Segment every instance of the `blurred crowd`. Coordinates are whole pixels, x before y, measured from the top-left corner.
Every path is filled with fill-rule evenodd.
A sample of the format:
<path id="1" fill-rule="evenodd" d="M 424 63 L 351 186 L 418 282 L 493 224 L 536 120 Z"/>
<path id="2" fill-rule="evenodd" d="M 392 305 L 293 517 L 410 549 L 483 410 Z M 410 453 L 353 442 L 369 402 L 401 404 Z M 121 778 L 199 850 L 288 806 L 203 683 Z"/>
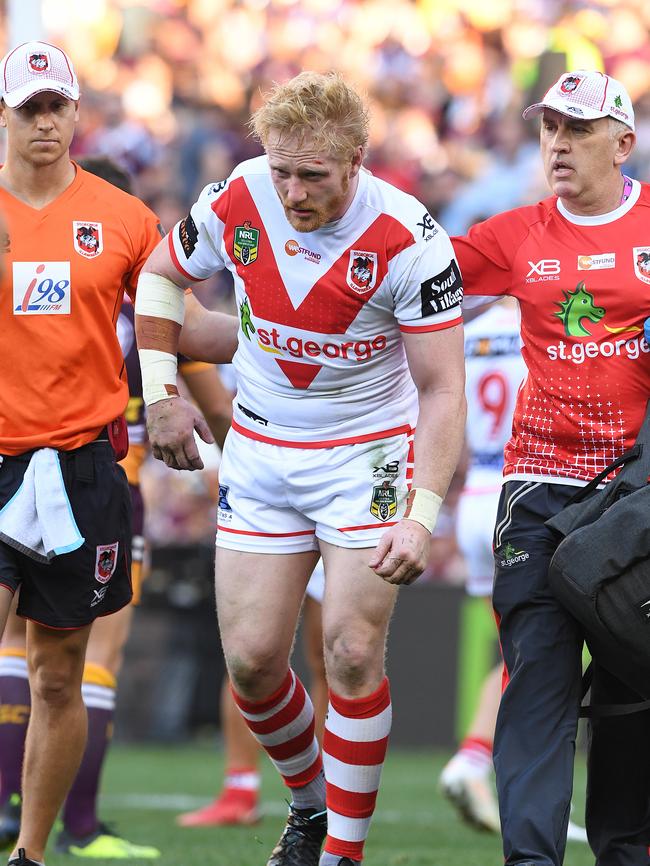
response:
<path id="1" fill-rule="evenodd" d="M 42 0 L 44 23 L 49 38 L 65 47 L 74 59 L 82 87 L 83 107 L 73 154 L 106 153 L 135 174 L 138 194 L 157 212 L 167 229 L 183 216 L 205 183 L 224 178 L 236 163 L 261 151 L 248 133 L 247 119 L 268 85 L 305 69 L 339 69 L 367 94 L 373 110 L 368 168 L 420 198 L 450 234 L 461 233 L 474 221 L 545 195 L 536 144 L 537 125 L 521 121 L 521 105 L 539 98 L 565 68 L 598 68 L 622 80 L 635 101 L 639 142 L 628 173 L 650 181 L 650 4 L 645 0 L 292 0 L 86 0 Z M 149 501 L 163 503 L 149 517 L 153 541 L 173 543 L 198 540 L 211 533 L 215 476 L 171 481 L 163 468 L 152 469 L 149 485 L 173 485 L 173 496 L 152 496 Z M 215 278 L 196 292 L 208 307 L 229 305 L 229 281 Z"/>

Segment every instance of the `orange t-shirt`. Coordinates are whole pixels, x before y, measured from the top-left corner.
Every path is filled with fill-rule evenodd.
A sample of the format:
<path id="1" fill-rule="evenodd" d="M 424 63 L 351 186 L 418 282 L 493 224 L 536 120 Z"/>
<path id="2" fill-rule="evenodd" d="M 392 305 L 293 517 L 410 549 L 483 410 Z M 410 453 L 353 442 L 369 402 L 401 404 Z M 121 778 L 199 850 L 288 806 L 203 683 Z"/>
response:
<path id="1" fill-rule="evenodd" d="M 93 440 L 105 425 L 124 411 L 128 398 L 126 371 L 115 328 L 125 290 L 133 298 L 139 272 L 160 238 L 158 219 L 141 201 L 77 166 L 75 180 L 58 198 L 38 211 L 0 188 L 0 208 L 9 229 L 5 242 L 5 274 L 0 284 L 0 384 L 0 454 L 16 455 L 41 446 L 69 450 Z"/>

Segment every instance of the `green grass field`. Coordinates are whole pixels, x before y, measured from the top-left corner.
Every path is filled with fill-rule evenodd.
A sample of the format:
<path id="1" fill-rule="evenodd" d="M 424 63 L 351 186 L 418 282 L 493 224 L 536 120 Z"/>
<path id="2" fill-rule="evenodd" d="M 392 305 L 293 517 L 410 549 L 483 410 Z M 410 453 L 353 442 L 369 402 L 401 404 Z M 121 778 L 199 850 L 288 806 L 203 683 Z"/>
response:
<path id="1" fill-rule="evenodd" d="M 286 812 L 285 792 L 268 761 L 264 762 L 263 797 L 265 816 L 259 824 L 251 828 L 203 829 L 183 829 L 175 826 L 174 817 L 178 812 L 192 809 L 208 801 L 216 792 L 222 768 L 218 748 L 205 745 L 157 748 L 116 746 L 110 753 L 104 779 L 101 818 L 114 824 L 121 834 L 135 841 L 158 846 L 164 854 L 155 863 L 161 866 L 263 866 L 282 829 Z M 370 837 L 366 850 L 365 866 L 499 866 L 503 861 L 499 838 L 472 830 L 461 824 L 452 808 L 436 791 L 436 781 L 447 756 L 441 753 L 393 750 L 389 753 Z M 586 866 L 594 861 L 586 845 L 569 842 L 565 866 Z M 583 803 L 584 767 L 580 761 L 576 776 L 575 817 L 580 820 Z M 70 866 L 72 858 L 48 853 L 47 866 Z M 94 861 L 101 864 L 120 861 Z"/>

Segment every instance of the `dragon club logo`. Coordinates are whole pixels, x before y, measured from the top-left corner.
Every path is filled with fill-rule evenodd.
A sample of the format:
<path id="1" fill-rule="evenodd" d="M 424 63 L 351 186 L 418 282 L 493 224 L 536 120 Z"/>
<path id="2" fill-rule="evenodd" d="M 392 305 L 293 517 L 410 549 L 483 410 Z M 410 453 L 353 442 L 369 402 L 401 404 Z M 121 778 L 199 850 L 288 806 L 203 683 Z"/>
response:
<path id="1" fill-rule="evenodd" d="M 514 565 L 527 561 L 530 557 L 529 553 L 523 550 L 517 550 L 513 544 L 508 542 L 496 553 L 499 557 L 501 567 L 511 567 Z"/>
<path id="2" fill-rule="evenodd" d="M 560 90 L 562 94 L 570 94 L 574 92 L 577 88 L 581 82 L 582 78 L 578 76 L 567 76 L 562 82 L 560 86 Z"/>
<path id="3" fill-rule="evenodd" d="M 36 53 L 31 53 L 28 57 L 28 66 L 32 72 L 40 74 L 48 71 L 50 67 L 49 56 L 44 52 L 40 52 Z"/>
<path id="4" fill-rule="evenodd" d="M 347 274 L 347 284 L 354 291 L 359 294 L 363 294 L 371 290 L 375 286 L 377 275 L 378 256 L 376 252 L 371 252 L 356 250 L 351 250 Z"/>
<path id="5" fill-rule="evenodd" d="M 559 318 L 562 322 L 566 336 L 574 337 L 591 336 L 591 331 L 582 323 L 589 322 L 596 324 L 604 317 L 606 310 L 602 307 L 596 306 L 593 295 L 586 290 L 584 281 L 581 281 L 573 292 L 563 291 L 564 301 L 556 302 L 560 309 L 552 314 L 555 317 Z"/>
<path id="6" fill-rule="evenodd" d="M 94 258 L 101 254 L 103 250 L 103 243 L 102 224 L 98 222 L 89 222 L 73 221 L 73 227 L 74 247 L 76 252 L 80 255 L 86 258 Z"/>
<path id="7" fill-rule="evenodd" d="M 643 247 L 635 247 L 633 250 L 635 275 L 640 280 L 647 284 L 650 284 L 650 246 Z"/>

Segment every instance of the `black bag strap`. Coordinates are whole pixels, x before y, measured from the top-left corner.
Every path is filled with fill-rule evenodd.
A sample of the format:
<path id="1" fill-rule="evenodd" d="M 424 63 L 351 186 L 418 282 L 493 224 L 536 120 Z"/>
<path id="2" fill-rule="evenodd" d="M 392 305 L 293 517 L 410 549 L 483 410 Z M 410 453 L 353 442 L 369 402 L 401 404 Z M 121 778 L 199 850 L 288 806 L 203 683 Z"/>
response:
<path id="1" fill-rule="evenodd" d="M 639 458 L 642 454 L 643 450 L 643 444 L 637 443 L 617 458 L 598 475 L 594 478 L 586 485 L 578 490 L 576 494 L 568 500 L 564 507 L 583 501 L 586 498 L 613 472 L 619 467 Z"/>
<path id="2" fill-rule="evenodd" d="M 638 702 L 625 704 L 621 704 L 581 705 L 579 715 L 583 718 L 603 718 L 627 715 L 650 709 L 650 699 Z M 582 698 L 584 699 L 591 686 L 593 675 L 593 662 L 590 662 L 583 674 L 582 681 Z"/>

